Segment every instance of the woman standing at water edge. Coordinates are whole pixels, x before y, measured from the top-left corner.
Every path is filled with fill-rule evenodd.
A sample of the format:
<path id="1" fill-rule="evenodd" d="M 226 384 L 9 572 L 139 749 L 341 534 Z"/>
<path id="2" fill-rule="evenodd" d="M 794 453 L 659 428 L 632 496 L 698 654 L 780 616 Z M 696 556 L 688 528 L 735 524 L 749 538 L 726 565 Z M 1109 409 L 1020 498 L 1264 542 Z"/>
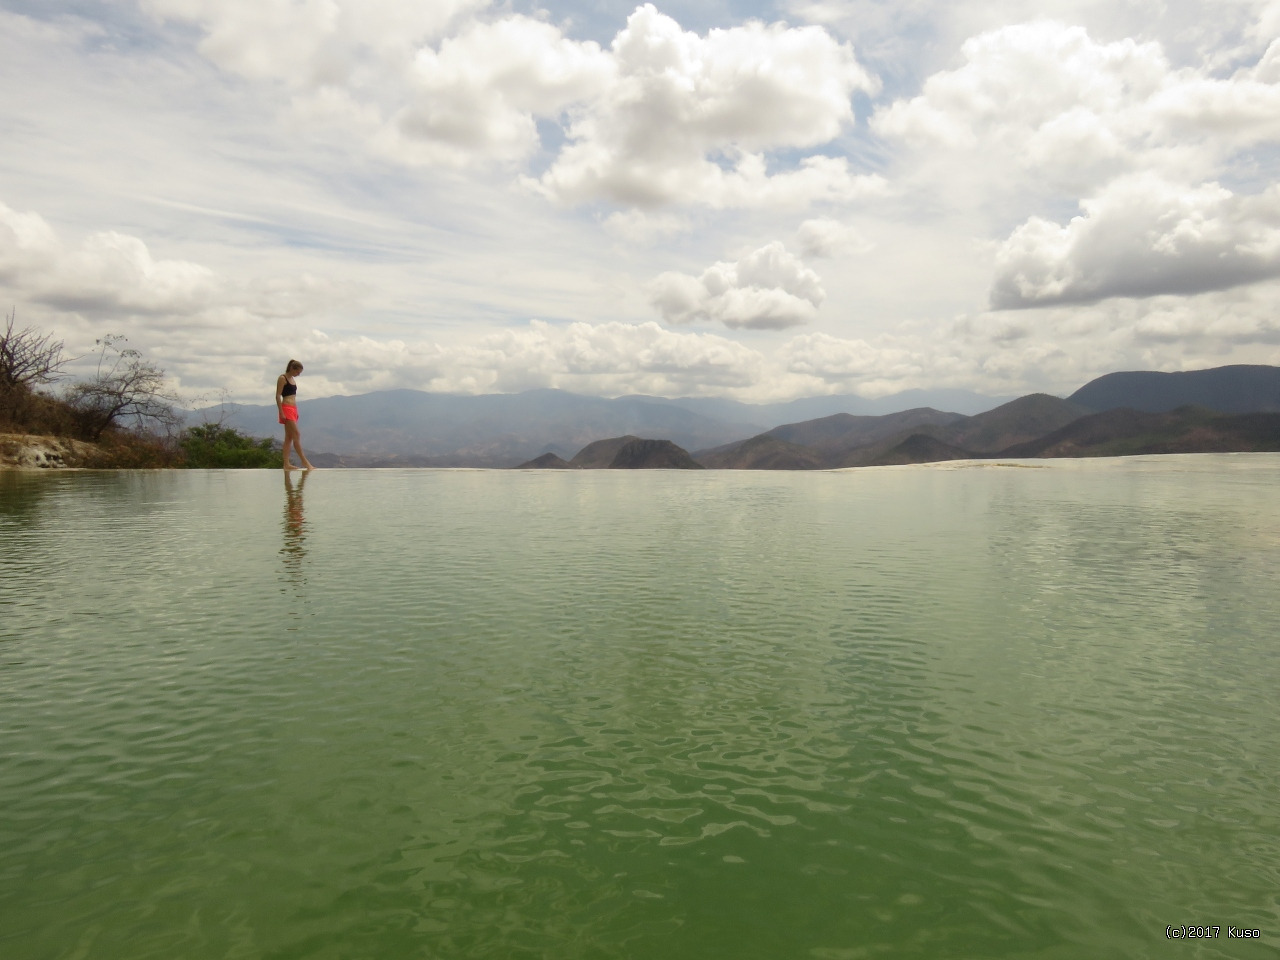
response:
<path id="1" fill-rule="evenodd" d="M 306 457 L 300 442 L 300 436 L 297 424 L 299 418 L 296 398 L 297 390 L 295 377 L 303 372 L 303 364 L 292 359 L 288 362 L 285 373 L 277 379 L 276 398 L 279 415 L 279 422 L 284 425 L 285 435 L 283 446 L 283 468 L 287 470 L 294 469 L 291 463 L 291 448 L 296 448 L 303 467 L 308 470 L 313 469 Z"/>

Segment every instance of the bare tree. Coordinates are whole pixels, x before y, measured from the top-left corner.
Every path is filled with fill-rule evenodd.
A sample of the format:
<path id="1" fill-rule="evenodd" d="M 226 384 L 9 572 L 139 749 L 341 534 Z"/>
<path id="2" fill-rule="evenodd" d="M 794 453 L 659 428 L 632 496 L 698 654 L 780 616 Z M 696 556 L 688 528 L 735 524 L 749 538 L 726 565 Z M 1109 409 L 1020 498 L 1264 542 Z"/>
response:
<path id="1" fill-rule="evenodd" d="M 7 392 L 23 388 L 29 390 L 38 385 L 50 383 L 59 377 L 60 368 L 69 361 L 62 356 L 63 342 L 53 340 L 50 334 L 40 335 L 32 326 L 15 331 L 16 313 L 15 307 L 6 318 L 3 330 L 0 334 L 0 391 Z"/>
<path id="2" fill-rule="evenodd" d="M 89 439 L 96 440 L 111 426 L 121 421 L 132 419 L 139 430 L 157 427 L 169 432 L 181 425 L 183 416 L 174 408 L 181 400 L 168 386 L 164 371 L 143 357 L 136 349 L 120 347 L 128 339 L 119 335 L 108 335 L 94 343 L 99 349 L 98 367 L 94 379 L 73 385 L 67 392 L 66 399 L 81 417 L 83 429 Z"/>

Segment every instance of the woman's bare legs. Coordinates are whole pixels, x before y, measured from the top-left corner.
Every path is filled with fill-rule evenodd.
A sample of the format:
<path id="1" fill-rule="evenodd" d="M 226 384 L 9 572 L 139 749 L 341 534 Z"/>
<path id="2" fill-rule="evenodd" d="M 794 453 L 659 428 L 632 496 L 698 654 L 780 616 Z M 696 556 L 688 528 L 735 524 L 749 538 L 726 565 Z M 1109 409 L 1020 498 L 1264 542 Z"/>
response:
<path id="1" fill-rule="evenodd" d="M 291 421 L 285 421 L 285 432 L 286 436 L 283 448 L 285 469 L 293 469 L 289 461 L 291 447 L 296 449 L 303 468 L 309 470 L 314 469 L 308 460 L 302 447 L 299 433 L 296 423 Z"/>

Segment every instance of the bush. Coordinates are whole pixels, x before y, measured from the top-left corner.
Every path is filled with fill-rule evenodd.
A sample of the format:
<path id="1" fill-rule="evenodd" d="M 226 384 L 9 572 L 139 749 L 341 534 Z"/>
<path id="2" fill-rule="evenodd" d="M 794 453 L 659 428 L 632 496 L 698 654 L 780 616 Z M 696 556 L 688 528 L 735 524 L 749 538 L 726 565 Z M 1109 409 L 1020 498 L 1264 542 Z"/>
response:
<path id="1" fill-rule="evenodd" d="M 282 450 L 278 441 L 251 437 L 219 424 L 213 423 L 188 428 L 179 443 L 185 455 L 187 468 L 280 468 L 282 464 Z"/>

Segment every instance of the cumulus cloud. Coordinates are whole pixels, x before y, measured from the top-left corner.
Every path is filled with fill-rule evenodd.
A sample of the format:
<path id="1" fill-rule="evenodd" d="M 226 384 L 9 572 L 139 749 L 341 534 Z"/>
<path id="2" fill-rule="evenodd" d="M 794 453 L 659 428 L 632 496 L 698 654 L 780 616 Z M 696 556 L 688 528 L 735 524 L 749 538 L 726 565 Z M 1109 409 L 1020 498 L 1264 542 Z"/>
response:
<path id="1" fill-rule="evenodd" d="M 1045 306 L 1030 323 L 1010 323 L 1010 314 L 997 312 L 962 318 L 936 336 L 968 369 L 964 380 L 1009 385 L 1003 392 L 1036 389 L 1067 393 L 1103 372 L 1128 369 L 1182 370 L 1199 369 L 1235 363 L 1280 363 L 1280 320 L 1275 311 L 1280 282 L 1272 280 L 1244 287 L 1185 296 L 1161 296 L 1149 298 L 1118 298 L 1087 305 L 1067 304 Z"/>
<path id="2" fill-rule="evenodd" d="M 316 331 L 295 348 L 307 358 L 309 382 L 317 383 L 316 390 L 355 393 L 394 388 L 471 393 L 508 392 L 550 387 L 600 395 L 616 395 L 635 392 L 670 395 L 751 391 L 770 379 L 765 358 L 756 350 L 715 334 L 670 331 L 653 321 L 633 324 L 623 322 L 554 324 L 533 319 L 528 324 L 446 343 L 432 342 L 378 341 L 365 337 L 329 337 Z"/>
<path id="3" fill-rule="evenodd" d="M 814 376 L 825 381 L 844 382 L 871 378 L 879 380 L 899 380 L 920 375 L 927 361 L 919 352 L 895 346 L 874 346 L 863 339 L 851 339 L 836 337 L 823 333 L 810 333 L 797 336 L 787 343 L 781 353 L 788 371 Z"/>
<path id="4" fill-rule="evenodd" d="M 594 42 L 572 40 L 553 24 L 512 13 L 485 22 L 474 17 L 482 0 L 411 4 L 391 0 L 207 0 L 143 0 L 156 16 L 196 23 L 205 31 L 200 50 L 220 67 L 251 78 L 281 81 L 293 90 L 298 116 L 345 123 L 382 154 L 410 164 L 519 164 L 547 145 L 553 154 L 545 171 L 522 182 L 549 198 L 573 204 L 601 200 L 633 207 L 690 202 L 717 208 L 764 205 L 799 206 L 822 201 L 844 202 L 884 190 L 883 178 L 854 172 L 845 158 L 812 152 L 848 129 L 854 120 L 851 96 L 878 88 L 848 47 L 817 26 L 797 28 L 753 21 L 699 36 L 648 4 L 637 8 L 606 51 Z M 544 146 L 538 122 L 560 129 Z M 806 152 L 779 162 L 782 151 Z"/>
<path id="5" fill-rule="evenodd" d="M 1273 75 L 1272 51 L 1226 78 L 1211 76 L 1205 68 L 1174 70 L 1160 44 L 1126 39 L 1105 43 L 1093 39 L 1084 27 L 1046 21 L 1002 27 L 969 39 L 963 46 L 964 65 L 929 76 L 920 95 L 881 108 L 871 120 L 876 132 L 919 149 L 943 148 L 951 162 L 969 154 L 1011 162 L 1062 183 L 1100 183 L 1118 174 L 1164 165 L 1202 166 L 1239 148 L 1280 137 L 1280 84 Z"/>
<path id="6" fill-rule="evenodd" d="M 1107 44 L 1094 41 L 1082 27 L 1050 22 L 1007 26 L 967 40 L 962 47 L 964 66 L 929 77 L 920 96 L 898 101 L 877 113 L 872 122 L 876 132 L 917 145 L 943 146 L 952 150 L 983 149 L 1017 150 L 1019 156 L 1036 165 L 1056 163 L 1090 166 L 1116 160 L 1124 150 L 1132 127 L 1126 125 L 1127 114 L 1161 90 L 1171 70 L 1159 45 L 1125 40 Z"/>
<path id="7" fill-rule="evenodd" d="M 221 323 L 230 318 L 296 316 L 316 309 L 322 304 L 348 298 L 355 292 L 350 286 L 309 276 L 231 283 L 203 265 L 183 260 L 155 258 L 141 239 L 113 231 L 94 233 L 75 246 L 66 245 L 38 213 L 16 211 L 0 202 L 0 284 L 30 302 L 68 311 L 90 312 L 99 317 L 148 316 L 157 324 Z"/>
<path id="8" fill-rule="evenodd" d="M 618 78 L 567 127 L 569 142 L 537 184 L 549 195 L 570 201 L 603 198 L 640 206 L 679 201 L 734 207 L 760 198 L 767 202 L 802 203 L 817 199 L 846 199 L 880 187 L 879 182 L 853 176 L 843 158 L 811 156 L 795 171 L 767 174 L 765 152 L 786 148 L 812 148 L 832 140 L 853 121 L 851 97 L 856 90 L 873 91 L 877 83 L 857 63 L 851 50 L 818 27 L 795 28 L 751 22 L 738 28 L 711 30 L 704 38 L 683 29 L 648 3 L 635 11 L 610 47 Z"/>
<path id="9" fill-rule="evenodd" d="M 717 262 L 697 277 L 676 272 L 665 272 L 650 284 L 650 300 L 669 323 L 718 322 L 730 328 L 781 329 L 806 323 L 813 319 L 825 296 L 819 276 L 778 242 L 773 242 L 733 262 Z"/>
<path id="10" fill-rule="evenodd" d="M 1083 213 L 1063 226 L 1034 216 L 1014 231 L 997 252 L 995 277 L 990 298 L 994 308 L 1015 308 L 1057 303 L 1087 303 L 1111 297 L 1147 297 L 1162 294 L 1189 294 L 1228 288 L 1280 275 L 1280 187 L 1274 186 L 1258 196 L 1238 196 L 1214 182 L 1188 189 L 1151 176 L 1120 179 L 1097 196 L 1081 203 Z"/>
<path id="11" fill-rule="evenodd" d="M 492 158 L 521 159 L 540 143 L 534 118 L 556 118 L 570 104 L 588 100 L 594 91 L 612 83 L 616 64 L 594 43 L 577 43 L 564 38 L 554 26 L 524 17 L 513 16 L 491 24 L 474 23 L 458 34 L 443 41 L 438 51 L 427 47 L 418 52 L 411 71 L 411 102 L 395 114 L 391 126 L 402 149 L 416 150 L 421 156 L 462 165 L 477 154 Z"/>
<path id="12" fill-rule="evenodd" d="M 509 392 L 548 387 L 598 395 L 646 394 L 672 396 L 707 395 L 730 396 L 749 401 L 765 401 L 852 390 L 872 397 L 911 388 L 959 383 L 979 370 L 976 351 L 959 360 L 948 346 L 918 338 L 884 338 L 874 343 L 819 334 L 801 334 L 767 353 L 725 337 L 709 333 L 670 330 L 653 321 L 555 324 L 534 320 L 529 324 L 450 343 L 376 340 L 366 337 L 330 337 L 315 331 L 292 348 L 306 361 L 309 391 L 355 393 L 394 388 L 470 393 Z"/>

